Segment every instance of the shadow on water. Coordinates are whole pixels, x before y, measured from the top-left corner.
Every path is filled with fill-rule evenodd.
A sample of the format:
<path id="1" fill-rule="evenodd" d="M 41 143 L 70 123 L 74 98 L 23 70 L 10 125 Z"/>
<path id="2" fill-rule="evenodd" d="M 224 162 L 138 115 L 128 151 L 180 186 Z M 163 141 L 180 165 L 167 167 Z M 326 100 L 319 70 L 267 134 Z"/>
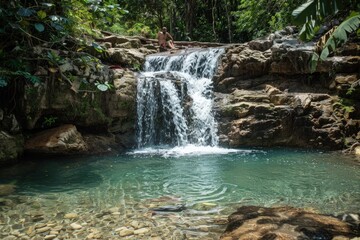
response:
<path id="1" fill-rule="evenodd" d="M 88 163 L 95 160 L 87 157 L 70 157 L 32 158 L 28 157 L 16 165 L 0 169 L 0 184 L 4 184 L 11 183 L 15 185 L 18 193 L 22 193 L 53 192 L 64 192 L 74 190 L 87 189 L 98 186 L 102 183 L 103 179 L 101 175 L 97 173 L 97 169 L 89 164 Z"/>

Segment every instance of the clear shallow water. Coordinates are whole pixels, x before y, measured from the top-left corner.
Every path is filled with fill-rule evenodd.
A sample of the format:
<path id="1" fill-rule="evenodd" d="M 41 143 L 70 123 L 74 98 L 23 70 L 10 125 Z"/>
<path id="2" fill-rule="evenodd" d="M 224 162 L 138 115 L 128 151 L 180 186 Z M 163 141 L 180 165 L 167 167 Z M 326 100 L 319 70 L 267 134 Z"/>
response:
<path id="1" fill-rule="evenodd" d="M 300 207 L 314 208 L 324 213 L 331 213 L 358 212 L 360 205 L 360 175 L 359 166 L 353 164 L 337 153 L 329 153 L 311 152 L 291 149 L 235 150 L 228 150 L 217 148 L 192 146 L 187 148 L 169 149 L 145 149 L 118 156 L 111 156 L 48 160 L 29 160 L 16 167 L 1 169 L 0 174 L 0 183 L 16 182 L 17 188 L 17 193 L 24 195 L 38 195 L 55 194 L 70 205 L 85 198 L 94 206 L 111 206 L 119 204 L 127 199 L 134 201 L 141 201 L 168 196 L 176 198 L 190 209 L 197 203 L 217 203 L 217 210 L 228 209 L 234 210 L 235 206 L 252 204 L 267 206 L 289 205 Z"/>

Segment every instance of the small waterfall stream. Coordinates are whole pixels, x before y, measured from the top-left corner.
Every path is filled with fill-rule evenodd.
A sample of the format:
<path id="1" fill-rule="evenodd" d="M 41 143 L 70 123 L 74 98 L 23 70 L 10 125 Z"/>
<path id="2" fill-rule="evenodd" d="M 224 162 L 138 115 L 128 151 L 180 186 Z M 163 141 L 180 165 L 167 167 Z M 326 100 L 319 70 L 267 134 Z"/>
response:
<path id="1" fill-rule="evenodd" d="M 202 49 L 181 51 L 175 55 L 165 54 L 160 54 L 147 56 L 144 71 L 138 75 L 137 96 L 137 140 L 138 148 L 158 146 L 171 146 L 171 147 L 191 145 L 202 146 L 215 146 L 218 144 L 217 127 L 212 109 L 213 99 L 212 78 L 217 68 L 218 58 L 224 53 L 224 49 L 220 48 L 212 48 L 208 49 Z"/>

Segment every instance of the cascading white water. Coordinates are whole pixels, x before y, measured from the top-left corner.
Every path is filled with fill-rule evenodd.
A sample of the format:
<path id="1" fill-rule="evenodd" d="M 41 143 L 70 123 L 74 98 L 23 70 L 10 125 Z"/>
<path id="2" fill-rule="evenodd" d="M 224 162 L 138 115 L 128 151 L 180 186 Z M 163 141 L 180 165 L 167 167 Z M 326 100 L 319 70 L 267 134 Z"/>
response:
<path id="1" fill-rule="evenodd" d="M 208 48 L 210 49 L 185 50 L 180 52 L 175 55 L 163 54 L 153 55 L 147 56 L 144 71 L 138 75 L 137 96 L 137 143 L 139 148 L 167 145 L 168 146 L 184 146 L 190 144 L 200 146 L 215 146 L 218 144 L 217 129 L 216 123 L 212 109 L 213 97 L 212 86 L 212 78 L 216 70 L 218 59 L 224 52 L 224 48 Z"/>

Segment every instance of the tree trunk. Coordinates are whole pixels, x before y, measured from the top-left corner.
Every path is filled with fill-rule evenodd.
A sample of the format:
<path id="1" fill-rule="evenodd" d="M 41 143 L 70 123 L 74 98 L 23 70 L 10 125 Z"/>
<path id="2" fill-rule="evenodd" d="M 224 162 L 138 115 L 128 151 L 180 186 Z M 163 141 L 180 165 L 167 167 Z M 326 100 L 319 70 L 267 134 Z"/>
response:
<path id="1" fill-rule="evenodd" d="M 186 20 L 185 28 L 186 32 L 190 35 L 191 38 L 193 35 L 193 30 L 194 16 L 195 4 L 195 0 L 187 0 L 186 3 L 186 11 L 185 22 Z"/>
<path id="2" fill-rule="evenodd" d="M 227 20 L 228 33 L 229 43 L 232 43 L 232 33 L 231 24 L 232 24 L 231 20 L 231 16 L 229 10 L 228 1 L 226 0 L 225 7 L 226 14 Z M 230 4 L 230 9 L 232 5 L 231 6 L 231 1 Z"/>
<path id="3" fill-rule="evenodd" d="M 216 19 L 215 15 L 216 5 L 216 0 L 212 0 L 212 24 L 213 36 L 215 41 L 218 41 L 218 39 L 216 31 Z"/>

